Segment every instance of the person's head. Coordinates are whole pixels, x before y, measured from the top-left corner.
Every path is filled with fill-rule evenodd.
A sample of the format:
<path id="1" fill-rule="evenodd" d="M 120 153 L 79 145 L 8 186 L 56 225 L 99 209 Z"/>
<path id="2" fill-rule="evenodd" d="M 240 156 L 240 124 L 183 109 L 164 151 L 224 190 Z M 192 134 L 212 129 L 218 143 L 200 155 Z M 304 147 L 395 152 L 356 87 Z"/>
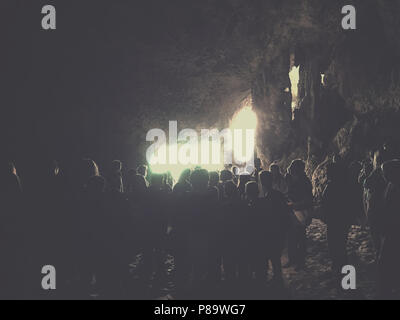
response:
<path id="1" fill-rule="evenodd" d="M 161 188 L 163 187 L 164 183 L 164 175 L 162 174 L 158 174 L 152 173 L 151 176 L 150 183 L 151 187 L 156 188 L 162 189 Z"/>
<path id="2" fill-rule="evenodd" d="M 147 184 L 145 179 L 143 176 L 136 173 L 136 172 L 137 171 L 132 169 L 128 171 L 126 178 L 127 183 L 127 187 L 126 188 L 128 193 L 141 193 L 147 190 Z"/>
<path id="3" fill-rule="evenodd" d="M 78 170 L 79 172 L 80 177 L 86 181 L 91 177 L 94 176 L 98 176 L 100 175 L 98 166 L 97 165 L 93 160 L 89 159 L 83 159 L 80 163 Z"/>
<path id="4" fill-rule="evenodd" d="M 281 170 L 279 166 L 280 165 L 274 164 L 273 163 L 270 167 L 270 171 L 272 174 L 274 178 L 275 178 L 281 175 Z"/>
<path id="5" fill-rule="evenodd" d="M 15 175 L 13 176 L 17 176 L 17 171 L 15 166 L 14 163 L 6 161 L 2 162 L 1 161 L 0 176 L 0 184 L 2 184 L 3 180 L 9 180 L 10 176 Z"/>
<path id="6" fill-rule="evenodd" d="M 207 170 L 203 169 L 197 169 L 192 172 L 190 179 L 190 181 L 192 185 L 194 191 L 202 191 L 207 190 L 209 182 L 209 175 Z"/>
<path id="7" fill-rule="evenodd" d="M 244 194 L 245 193 L 245 189 L 246 185 L 250 180 L 251 182 L 251 176 L 247 173 L 242 173 L 239 177 L 239 186 L 238 186 L 240 194 Z"/>
<path id="8" fill-rule="evenodd" d="M 226 169 L 224 170 L 222 170 L 220 174 L 220 180 L 224 183 L 233 179 L 233 175 L 231 171 Z"/>
<path id="9" fill-rule="evenodd" d="M 212 187 L 216 187 L 218 185 L 219 181 L 219 173 L 215 171 L 213 171 L 209 173 L 209 186 Z"/>
<path id="10" fill-rule="evenodd" d="M 117 173 L 122 171 L 122 162 L 119 160 L 113 160 L 111 164 L 111 169 L 113 173 Z"/>
<path id="11" fill-rule="evenodd" d="M 106 182 L 104 178 L 100 176 L 94 176 L 90 177 L 87 183 L 87 191 L 91 194 L 99 194 L 104 192 L 105 188 L 105 184 Z"/>
<path id="12" fill-rule="evenodd" d="M 2 162 L 0 165 L 1 166 L 0 171 L 0 194 L 6 195 L 6 194 L 12 190 L 15 191 L 15 187 L 18 186 L 20 192 L 22 190 L 17 172 L 15 165 L 11 162 Z"/>
<path id="13" fill-rule="evenodd" d="M 250 165 L 246 167 L 246 171 L 249 175 L 253 175 L 254 171 L 255 171 L 255 167 L 251 165 Z"/>
<path id="14" fill-rule="evenodd" d="M 225 170 L 231 171 L 231 170 L 233 166 L 233 164 L 225 164 L 224 167 Z"/>
<path id="15" fill-rule="evenodd" d="M 397 159 L 385 162 L 382 166 L 383 174 L 386 181 L 391 183 L 399 187 L 400 185 L 400 160 Z"/>
<path id="16" fill-rule="evenodd" d="M 260 158 L 256 158 L 254 161 L 255 167 L 257 170 L 260 170 L 262 166 L 262 162 Z"/>
<path id="17" fill-rule="evenodd" d="M 224 184 L 224 191 L 225 195 L 228 199 L 232 199 L 236 197 L 237 195 L 237 187 L 233 181 L 229 181 Z"/>
<path id="18" fill-rule="evenodd" d="M 289 171 L 290 175 L 294 178 L 297 178 L 305 174 L 305 163 L 303 160 L 299 159 L 292 161 L 291 166 L 290 164 Z"/>
<path id="19" fill-rule="evenodd" d="M 171 188 L 173 184 L 172 177 L 171 173 L 169 171 L 163 174 L 164 178 L 163 181 L 164 185 L 169 185 Z"/>
<path id="20" fill-rule="evenodd" d="M 239 168 L 237 166 L 233 166 L 231 171 L 232 171 L 233 174 L 236 178 L 239 174 Z"/>
<path id="21" fill-rule="evenodd" d="M 245 189 L 246 196 L 248 200 L 252 201 L 258 198 L 259 191 L 257 182 L 251 181 L 246 184 Z"/>
<path id="22" fill-rule="evenodd" d="M 273 186 L 273 175 L 271 172 L 267 171 L 262 171 L 259 176 L 261 184 L 262 185 L 264 190 L 267 191 L 272 190 Z"/>
<path id="23" fill-rule="evenodd" d="M 17 175 L 17 171 L 15 166 L 13 162 L 6 162 L 2 164 L 2 170 L 1 174 L 12 174 Z"/>
<path id="24" fill-rule="evenodd" d="M 147 176 L 148 168 L 146 165 L 141 165 L 137 167 L 136 172 L 138 174 L 144 176 L 142 177 L 146 177 Z"/>
<path id="25" fill-rule="evenodd" d="M 36 171 L 35 175 L 38 177 L 49 178 L 54 177 L 58 175 L 60 170 L 59 167 L 58 162 L 54 160 L 44 159 L 36 159 L 34 163 L 35 165 L 35 171 Z"/>
<path id="26" fill-rule="evenodd" d="M 58 176 L 60 172 L 60 168 L 58 162 L 54 160 L 53 162 L 52 160 L 51 171 L 53 175 L 54 173 L 54 176 Z"/>
<path id="27" fill-rule="evenodd" d="M 191 174 L 191 169 L 186 169 L 184 170 L 183 170 L 180 176 L 178 181 L 181 183 L 188 182 L 189 182 Z"/>

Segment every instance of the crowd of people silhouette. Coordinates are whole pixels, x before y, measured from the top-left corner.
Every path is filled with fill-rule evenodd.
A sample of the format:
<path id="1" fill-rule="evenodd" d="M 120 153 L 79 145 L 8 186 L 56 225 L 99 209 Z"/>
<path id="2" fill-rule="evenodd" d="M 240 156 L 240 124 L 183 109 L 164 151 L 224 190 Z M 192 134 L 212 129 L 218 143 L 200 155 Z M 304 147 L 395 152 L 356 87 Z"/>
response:
<path id="1" fill-rule="evenodd" d="M 379 269 L 379 291 L 382 297 L 391 297 L 396 289 L 400 288 L 399 259 L 396 248 L 400 241 L 400 160 L 392 160 L 384 148 L 375 153 L 371 161 L 355 162 L 349 166 L 337 157 L 327 165 L 328 182 L 320 202 L 314 200 L 312 183 L 306 173 L 306 163 L 295 159 L 284 174 L 275 162 L 266 171 L 258 158 L 255 168 L 248 168 L 249 172 L 239 173 L 238 167 L 230 166 L 219 172 L 209 172 L 201 167 L 184 170 L 176 184 L 168 174 L 152 174 L 145 164 L 125 172 L 121 161 L 113 161 L 103 174 L 93 160 L 87 159 L 79 161 L 67 171 L 54 161 L 39 161 L 28 177 L 21 179 L 14 164 L 6 162 L 1 169 L 0 186 L 0 252 L 2 259 L 0 274 L 0 298 L 47 298 L 49 294 L 40 287 L 42 266 L 53 265 L 57 271 L 57 288 L 55 298 L 89 298 L 94 291 L 101 298 L 129 298 L 130 263 L 140 255 L 139 276 L 146 281 L 165 278 L 167 256 L 173 257 L 173 278 L 177 288 L 224 282 L 242 284 L 252 280 L 266 281 L 270 262 L 274 286 L 284 286 L 282 268 L 294 267 L 298 270 L 306 268 L 307 249 L 306 230 L 314 217 L 327 223 L 329 250 L 332 261 L 332 273 L 337 276 L 348 262 L 346 251 L 347 236 L 351 225 L 367 223 L 374 241 Z M 287 247 L 289 262 L 282 267 L 280 258 Z M 315 207 L 320 207 L 322 214 L 318 217 L 314 215 Z"/>

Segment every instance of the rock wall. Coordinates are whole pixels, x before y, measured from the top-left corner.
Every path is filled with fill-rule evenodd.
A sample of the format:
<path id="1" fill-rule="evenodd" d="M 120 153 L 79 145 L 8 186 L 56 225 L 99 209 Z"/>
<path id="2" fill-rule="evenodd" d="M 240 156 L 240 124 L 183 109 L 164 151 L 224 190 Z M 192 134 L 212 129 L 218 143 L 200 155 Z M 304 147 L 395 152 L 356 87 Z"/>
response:
<path id="1" fill-rule="evenodd" d="M 324 171 L 325 165 L 337 153 L 348 162 L 364 160 L 370 152 L 376 150 L 389 140 L 393 146 L 399 145 L 399 102 L 400 95 L 399 70 L 399 36 L 400 30 L 397 18 L 400 14 L 399 4 L 394 1 L 353 1 L 357 11 L 357 30 L 345 31 L 341 28 L 341 17 L 340 12 L 343 2 L 305 1 L 297 13 L 292 16 L 284 14 L 284 22 L 278 28 L 274 49 L 275 59 L 271 59 L 271 55 L 264 59 L 254 86 L 254 101 L 261 119 L 265 123 L 260 132 L 261 141 L 259 147 L 267 163 L 280 158 L 282 165 L 288 165 L 293 158 L 301 157 L 307 159 L 309 173 L 314 175 L 314 183 L 317 195 L 322 189 L 321 185 L 325 182 Z M 287 87 L 291 53 L 295 54 L 296 59 L 295 64 L 300 66 L 299 103 L 293 122 L 288 114 L 290 106 L 285 88 Z M 324 83 L 320 80 L 324 73 Z"/>
<path id="2" fill-rule="evenodd" d="M 369 151 L 379 147 L 385 140 L 399 137 L 398 127 L 400 94 L 399 78 L 400 26 L 400 3 L 392 0 L 352 0 L 357 10 L 357 31 L 344 31 L 341 26 L 341 9 L 348 1 L 316 0 L 214 0 L 194 1 L 174 0 L 168 1 L 150 0 L 145 4 L 116 0 L 105 4 L 92 0 L 80 4 L 59 2 L 57 6 L 63 27 L 52 36 L 30 27 L 36 23 L 36 4 L 18 0 L 13 5 L 4 24 L 16 25 L 14 37 L 4 38 L 5 56 L 8 64 L 4 71 L 8 78 L 3 97 L 10 110 L 3 128 L 12 141 L 5 153 L 24 159 L 41 152 L 56 158 L 90 156 L 100 161 L 120 158 L 131 163 L 143 161 L 146 148 L 145 134 L 152 128 L 167 129 L 169 120 L 178 120 L 180 128 L 226 127 L 243 100 L 252 94 L 254 107 L 259 117 L 258 153 L 266 165 L 277 159 L 285 166 L 294 158 L 301 157 L 308 160 L 310 173 L 328 157 L 338 153 L 349 160 L 362 159 Z M 293 53 L 296 65 L 300 65 L 299 106 L 292 121 L 289 72 Z M 16 137 L 15 133 L 28 130 L 33 134 Z M 325 73 L 325 85 L 321 85 L 321 73 Z M 24 9 L 22 15 L 18 14 L 22 1 Z"/>

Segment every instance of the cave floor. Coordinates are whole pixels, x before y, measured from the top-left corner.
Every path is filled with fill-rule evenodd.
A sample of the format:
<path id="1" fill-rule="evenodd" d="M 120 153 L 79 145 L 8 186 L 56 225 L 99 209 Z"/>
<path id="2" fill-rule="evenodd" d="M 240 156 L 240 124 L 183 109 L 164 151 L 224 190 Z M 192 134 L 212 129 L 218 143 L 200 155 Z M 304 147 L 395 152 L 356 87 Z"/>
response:
<path id="1" fill-rule="evenodd" d="M 328 251 L 327 234 L 327 229 L 325 224 L 318 220 L 313 220 L 312 224 L 308 229 L 307 235 L 308 239 L 308 253 L 306 267 L 304 271 L 297 272 L 293 268 L 285 269 L 284 274 L 285 279 L 293 299 L 332 300 L 333 299 L 372 299 L 376 298 L 376 288 L 377 268 L 375 260 L 375 252 L 373 248 L 373 244 L 369 231 L 357 226 L 353 226 L 349 233 L 348 248 L 349 264 L 355 266 L 357 273 L 357 290 L 345 292 L 341 287 L 341 283 L 342 279 L 335 278 L 330 269 L 331 264 Z M 287 260 L 285 255 L 282 260 Z"/>
<path id="2" fill-rule="evenodd" d="M 372 240 L 367 230 L 354 226 L 350 231 L 348 245 L 349 264 L 356 266 L 357 276 L 357 290 L 345 291 L 341 289 L 341 280 L 333 275 L 330 269 L 331 262 L 329 258 L 325 224 L 318 220 L 314 220 L 307 232 L 308 244 L 306 265 L 304 270 L 297 271 L 293 268 L 287 268 L 283 269 L 284 287 L 275 285 L 271 280 L 261 283 L 258 279 L 244 285 L 228 285 L 223 281 L 217 286 L 213 286 L 204 282 L 198 286 L 179 286 L 174 279 L 173 264 L 173 259 L 170 255 L 166 263 L 167 275 L 159 279 L 154 279 L 146 284 L 137 276 L 132 279 L 130 299 L 186 300 L 271 300 L 287 299 L 300 300 L 349 300 L 353 299 L 362 300 L 366 299 L 370 300 L 376 298 L 376 280 L 377 270 Z M 135 270 L 140 262 L 140 258 L 137 263 L 133 265 L 132 274 L 136 274 Z M 286 252 L 282 259 L 284 265 L 287 261 Z M 269 279 L 273 276 L 269 273 Z"/>

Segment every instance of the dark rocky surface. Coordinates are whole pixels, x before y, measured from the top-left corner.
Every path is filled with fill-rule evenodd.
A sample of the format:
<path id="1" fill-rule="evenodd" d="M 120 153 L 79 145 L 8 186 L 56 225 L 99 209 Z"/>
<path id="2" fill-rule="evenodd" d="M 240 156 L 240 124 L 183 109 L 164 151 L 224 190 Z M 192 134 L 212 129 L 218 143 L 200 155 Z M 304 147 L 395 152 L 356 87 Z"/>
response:
<path id="1" fill-rule="evenodd" d="M 7 80 L 3 98 L 9 114 L 3 127 L 8 133 L 31 129 L 32 135 L 14 137 L 15 143 L 7 145 L 12 158 L 20 159 L 33 154 L 32 150 L 41 151 L 57 159 L 89 156 L 101 162 L 117 158 L 131 162 L 143 161 L 146 148 L 145 134 L 152 128 L 167 129 L 169 120 L 178 120 L 180 128 L 225 128 L 243 100 L 251 96 L 260 121 L 258 137 L 259 154 L 266 162 L 278 160 L 285 164 L 299 156 L 308 159 L 311 171 L 333 153 L 339 153 L 350 160 L 363 158 L 367 152 L 383 143 L 388 137 L 400 137 L 398 129 L 400 92 L 399 79 L 400 30 L 399 25 L 400 3 L 390 0 L 354 0 L 353 4 L 357 10 L 357 31 L 344 31 L 341 26 L 341 10 L 346 1 L 310 0 L 264 0 L 148 1 L 144 3 L 120 1 L 94 1 L 67 3 L 55 0 L 61 27 L 52 35 L 30 26 L 37 23 L 34 12 L 38 11 L 36 3 L 17 0 L 1 2 L 7 15 L 2 23 L 15 25 L 14 34 L 4 38 Z M 284 90 L 290 86 L 288 74 L 292 63 L 300 66 L 299 103 L 295 121 L 291 121 L 290 94 Z M 325 74 L 325 86 L 321 86 L 321 73 Z"/>

